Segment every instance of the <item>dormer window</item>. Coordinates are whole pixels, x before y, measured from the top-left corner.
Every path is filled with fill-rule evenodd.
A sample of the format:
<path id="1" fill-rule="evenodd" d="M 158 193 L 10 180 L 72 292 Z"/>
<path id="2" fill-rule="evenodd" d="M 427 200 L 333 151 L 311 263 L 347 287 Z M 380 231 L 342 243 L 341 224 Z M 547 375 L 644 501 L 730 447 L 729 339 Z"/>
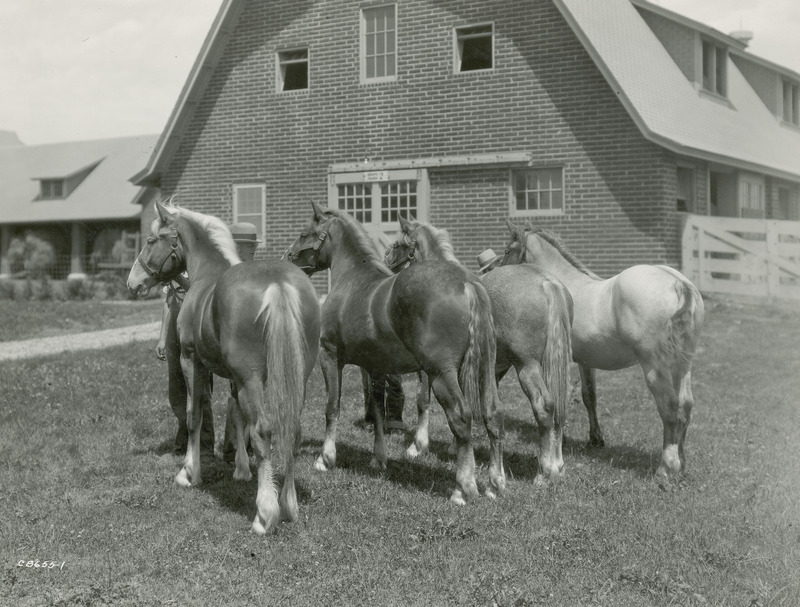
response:
<path id="1" fill-rule="evenodd" d="M 60 199 L 64 198 L 64 180 L 55 180 L 49 179 L 47 180 L 41 180 L 41 199 Z"/>
<path id="2" fill-rule="evenodd" d="M 713 43 L 704 39 L 702 42 L 702 88 L 707 91 L 722 96 L 727 96 L 727 48 Z"/>
<path id="3" fill-rule="evenodd" d="M 784 122 L 800 127 L 800 87 L 797 82 L 787 80 L 783 80 L 782 110 L 781 115 Z"/>

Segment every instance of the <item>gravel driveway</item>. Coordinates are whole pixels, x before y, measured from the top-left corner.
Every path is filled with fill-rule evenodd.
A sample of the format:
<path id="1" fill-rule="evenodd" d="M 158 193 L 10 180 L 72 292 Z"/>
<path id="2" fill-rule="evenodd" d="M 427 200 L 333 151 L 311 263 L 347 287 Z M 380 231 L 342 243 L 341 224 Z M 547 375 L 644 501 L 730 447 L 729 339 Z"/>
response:
<path id="1" fill-rule="evenodd" d="M 0 361 L 21 359 L 58 354 L 66 352 L 103 348 L 138 341 L 152 340 L 154 348 L 159 335 L 161 321 L 151 323 L 127 327 L 74 334 L 0 343 Z"/>

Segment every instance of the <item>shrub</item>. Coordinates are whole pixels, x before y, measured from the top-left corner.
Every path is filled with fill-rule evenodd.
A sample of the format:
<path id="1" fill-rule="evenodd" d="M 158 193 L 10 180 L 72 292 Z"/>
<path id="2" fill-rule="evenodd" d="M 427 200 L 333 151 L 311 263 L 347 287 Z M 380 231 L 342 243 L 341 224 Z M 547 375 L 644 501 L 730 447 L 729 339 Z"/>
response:
<path id="1" fill-rule="evenodd" d="M 24 270 L 29 278 L 39 278 L 46 275 L 52 268 L 55 262 L 55 251 L 53 246 L 46 241 L 32 234 L 27 234 L 24 239 L 15 238 L 9 243 L 8 256 L 11 272 L 15 274 Z"/>
<path id="2" fill-rule="evenodd" d="M 52 282 L 49 277 L 49 276 L 45 274 L 41 277 L 38 291 L 37 295 L 37 299 L 43 301 L 49 301 L 54 299 L 54 291 Z"/>
<path id="3" fill-rule="evenodd" d="M 13 282 L 9 280 L 2 280 L 0 283 L 0 299 L 14 300 L 16 294 L 15 287 Z"/>
<path id="4" fill-rule="evenodd" d="M 93 298 L 95 294 L 95 289 L 93 281 L 87 280 L 66 280 L 64 287 L 64 295 L 66 299 L 70 300 L 85 301 Z"/>

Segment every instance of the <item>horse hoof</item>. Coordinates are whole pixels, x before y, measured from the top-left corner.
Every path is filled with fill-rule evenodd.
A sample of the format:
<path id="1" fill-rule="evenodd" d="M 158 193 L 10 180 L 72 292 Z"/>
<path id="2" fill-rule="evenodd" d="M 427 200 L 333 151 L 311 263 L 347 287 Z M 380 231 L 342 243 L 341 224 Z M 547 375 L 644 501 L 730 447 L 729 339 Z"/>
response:
<path id="1" fill-rule="evenodd" d="M 450 497 L 450 501 L 454 504 L 458 506 L 462 506 L 466 505 L 466 501 L 463 496 L 460 490 L 456 489 Z"/>
<path id="2" fill-rule="evenodd" d="M 407 448 L 406 453 L 407 457 L 414 459 L 421 455 L 422 450 L 418 449 L 417 444 L 413 443 Z"/>
<path id="3" fill-rule="evenodd" d="M 252 474 L 249 468 L 241 471 L 237 467 L 234 471 L 233 476 L 234 480 L 240 481 L 244 481 L 249 482 L 252 478 Z"/>
<path id="4" fill-rule="evenodd" d="M 373 457 L 370 462 L 370 467 L 380 472 L 386 472 L 386 463 L 379 460 L 375 457 Z"/>
<path id="5" fill-rule="evenodd" d="M 187 488 L 192 486 L 192 483 L 185 468 L 181 468 L 180 472 L 176 476 L 174 480 L 175 484 L 179 486 Z"/>
<path id="6" fill-rule="evenodd" d="M 322 472 L 325 472 L 329 470 L 329 467 L 325 464 L 324 459 L 322 455 L 321 455 L 315 460 L 314 467 L 315 469 Z"/>
<path id="7" fill-rule="evenodd" d="M 587 442 L 586 447 L 589 449 L 597 449 L 605 447 L 605 443 L 603 437 L 593 437 Z"/>
<path id="8" fill-rule="evenodd" d="M 485 496 L 488 498 L 492 499 L 496 499 L 497 495 L 492 487 L 487 487 L 485 492 Z"/>

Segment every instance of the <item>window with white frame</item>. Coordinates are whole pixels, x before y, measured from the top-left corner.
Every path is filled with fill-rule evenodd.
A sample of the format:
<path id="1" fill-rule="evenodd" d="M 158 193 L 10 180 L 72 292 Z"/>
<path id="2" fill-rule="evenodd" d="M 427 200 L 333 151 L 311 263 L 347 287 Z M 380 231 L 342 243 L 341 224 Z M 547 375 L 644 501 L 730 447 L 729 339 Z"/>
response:
<path id="1" fill-rule="evenodd" d="M 392 80 L 396 79 L 397 71 L 397 40 L 396 5 L 386 5 L 361 9 L 361 79 L 365 82 L 374 82 Z"/>
<path id="2" fill-rule="evenodd" d="M 277 83 L 279 92 L 309 89 L 309 63 L 308 48 L 289 50 L 279 52 L 277 56 Z"/>
<path id="3" fill-rule="evenodd" d="M 783 83 L 782 106 L 782 118 L 785 122 L 796 126 L 800 126 L 800 87 L 796 81 L 784 80 Z"/>
<path id="4" fill-rule="evenodd" d="M 493 23 L 454 28 L 455 51 L 455 72 L 462 72 L 492 69 L 494 65 L 494 46 Z"/>
<path id="5" fill-rule="evenodd" d="M 740 176 L 738 191 L 739 193 L 739 202 L 740 216 L 743 218 L 765 218 L 765 186 L 764 179 L 754 175 Z"/>
<path id="6" fill-rule="evenodd" d="M 727 48 L 723 46 L 715 44 L 707 40 L 702 40 L 702 85 L 703 89 L 721 96 L 727 96 Z"/>
<path id="7" fill-rule="evenodd" d="M 511 174 L 511 207 L 510 212 L 512 216 L 527 215 L 545 215 L 562 214 L 564 210 L 564 199 L 563 168 L 526 168 L 524 169 L 512 169 Z"/>
<path id="8" fill-rule="evenodd" d="M 778 204 L 776 217 L 774 218 L 787 220 L 800 221 L 800 191 L 796 186 L 792 188 L 785 186 L 777 186 L 778 198 Z"/>
<path id="9" fill-rule="evenodd" d="M 265 221 L 266 211 L 265 186 L 256 184 L 254 185 L 236 185 L 233 189 L 233 223 L 243 222 L 252 223 L 256 228 L 257 238 L 263 242 L 260 246 L 264 246 Z"/>
<path id="10" fill-rule="evenodd" d="M 427 221 L 428 213 L 428 178 L 426 169 L 393 169 L 372 171 L 333 173 L 329 174 L 329 206 L 349 213 L 367 229 L 380 251 L 391 242 L 399 229 L 399 217 Z"/>

